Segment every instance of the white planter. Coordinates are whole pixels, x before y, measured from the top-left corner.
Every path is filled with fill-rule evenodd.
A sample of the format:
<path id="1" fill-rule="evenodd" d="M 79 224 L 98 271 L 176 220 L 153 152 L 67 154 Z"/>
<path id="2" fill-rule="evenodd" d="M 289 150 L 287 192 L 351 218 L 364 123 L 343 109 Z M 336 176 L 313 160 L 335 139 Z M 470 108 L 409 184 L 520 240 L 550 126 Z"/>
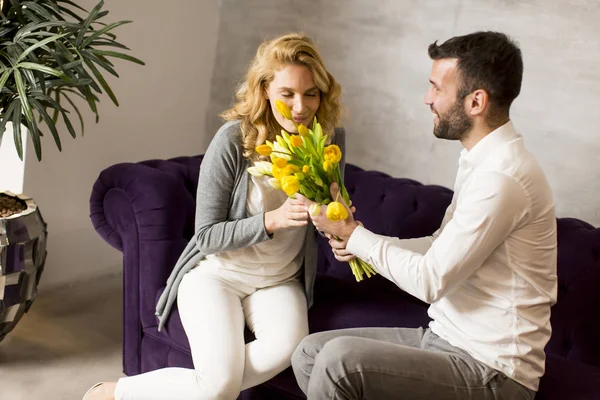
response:
<path id="1" fill-rule="evenodd" d="M 8 122 L 0 146 L 0 192 L 5 191 L 9 191 L 16 194 L 22 194 L 23 190 L 25 168 L 26 152 L 26 147 L 28 132 L 24 126 L 21 127 L 21 133 L 23 144 L 23 160 L 19 159 L 14 143 L 12 124 Z"/>

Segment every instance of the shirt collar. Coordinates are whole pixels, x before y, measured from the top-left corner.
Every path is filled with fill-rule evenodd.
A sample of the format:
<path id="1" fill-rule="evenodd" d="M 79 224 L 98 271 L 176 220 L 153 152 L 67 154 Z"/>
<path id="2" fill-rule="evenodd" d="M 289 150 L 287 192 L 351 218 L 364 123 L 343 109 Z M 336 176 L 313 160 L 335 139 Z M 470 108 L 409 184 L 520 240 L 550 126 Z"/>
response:
<path id="1" fill-rule="evenodd" d="M 491 132 L 477 143 L 470 151 L 463 149 L 460 156 L 459 163 L 461 165 L 470 164 L 477 167 L 489 154 L 502 145 L 507 143 L 517 138 L 521 137 L 515 130 L 511 120 L 508 121 L 508 122 Z"/>

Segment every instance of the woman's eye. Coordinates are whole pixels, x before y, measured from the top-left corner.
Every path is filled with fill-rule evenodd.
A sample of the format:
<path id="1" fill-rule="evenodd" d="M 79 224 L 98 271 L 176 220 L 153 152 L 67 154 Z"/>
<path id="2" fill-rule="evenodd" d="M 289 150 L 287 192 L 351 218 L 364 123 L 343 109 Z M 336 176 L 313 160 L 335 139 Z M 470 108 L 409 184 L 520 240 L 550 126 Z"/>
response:
<path id="1" fill-rule="evenodd" d="M 307 94 L 306 95 L 306 96 L 311 97 L 315 97 L 318 95 L 315 93 L 309 93 Z"/>
<path id="2" fill-rule="evenodd" d="M 284 93 L 283 95 L 282 93 L 282 97 L 286 98 L 290 98 L 294 96 L 293 95 L 288 93 Z"/>

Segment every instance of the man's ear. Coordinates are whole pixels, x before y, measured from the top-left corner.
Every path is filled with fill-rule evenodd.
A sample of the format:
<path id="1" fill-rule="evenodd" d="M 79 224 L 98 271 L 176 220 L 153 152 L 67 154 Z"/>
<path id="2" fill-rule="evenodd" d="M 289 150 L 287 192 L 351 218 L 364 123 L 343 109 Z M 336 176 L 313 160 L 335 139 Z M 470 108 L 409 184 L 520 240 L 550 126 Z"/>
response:
<path id="1" fill-rule="evenodd" d="M 473 92 L 467 96 L 465 100 L 467 103 L 467 109 L 470 116 L 484 115 L 485 112 L 489 105 L 489 96 L 487 92 L 482 89 L 478 89 Z"/>

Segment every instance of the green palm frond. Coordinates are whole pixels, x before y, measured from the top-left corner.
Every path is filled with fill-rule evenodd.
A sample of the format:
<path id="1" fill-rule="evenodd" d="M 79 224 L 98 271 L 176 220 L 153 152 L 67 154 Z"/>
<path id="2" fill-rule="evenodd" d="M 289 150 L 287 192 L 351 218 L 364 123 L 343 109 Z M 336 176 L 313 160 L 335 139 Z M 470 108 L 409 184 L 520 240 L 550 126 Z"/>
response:
<path id="1" fill-rule="evenodd" d="M 108 14 L 102 0 L 89 12 L 71 0 L 0 0 L 0 141 L 8 122 L 13 123 L 13 132 L 17 153 L 22 157 L 22 125 L 26 127 L 32 140 L 37 158 L 41 161 L 43 128 L 49 130 L 58 149 L 62 148 L 59 132 L 56 125 L 60 116 L 70 135 L 75 138 L 77 133 L 72 123 L 73 114 L 79 119 L 80 133 L 84 131 L 83 117 L 72 96 L 81 97 L 93 113 L 99 118 L 97 104 L 105 93 L 117 107 L 118 99 L 102 73 L 108 73 L 118 78 L 118 74 L 112 60 L 116 58 L 141 65 L 145 65 L 143 61 L 125 53 L 130 48 L 118 42 L 113 30 L 132 21 L 107 22 L 103 20 Z"/>

